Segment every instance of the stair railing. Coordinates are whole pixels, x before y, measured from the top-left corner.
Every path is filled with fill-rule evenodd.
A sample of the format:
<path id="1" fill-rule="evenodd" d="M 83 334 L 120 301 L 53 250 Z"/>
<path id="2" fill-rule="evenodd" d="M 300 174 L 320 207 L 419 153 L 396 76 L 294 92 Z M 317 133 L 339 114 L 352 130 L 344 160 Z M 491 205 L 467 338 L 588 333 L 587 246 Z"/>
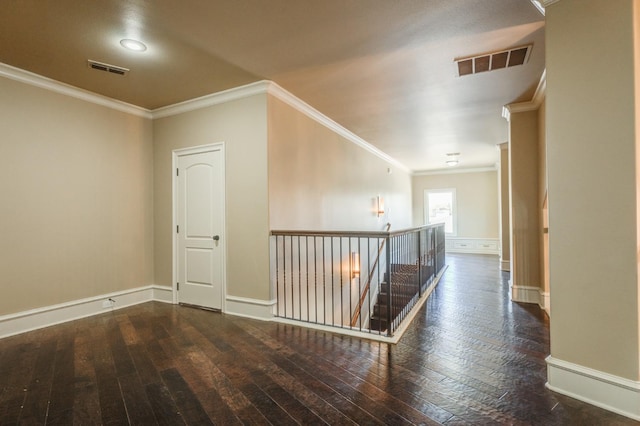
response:
<path id="1" fill-rule="evenodd" d="M 390 232 L 388 224 L 385 231 L 272 231 L 270 240 L 272 293 L 275 300 L 274 315 L 280 318 L 325 326 L 347 329 L 351 332 L 392 336 L 424 294 L 434 287 L 439 274 L 444 268 L 444 225 L 438 224 Z"/>
<path id="2" fill-rule="evenodd" d="M 385 238 L 381 242 L 374 262 L 369 272 L 367 280 L 356 308 L 351 320 L 351 326 L 354 327 L 358 324 L 358 319 L 360 318 L 362 307 L 366 300 L 369 292 L 372 281 L 375 275 L 376 269 L 378 268 L 379 262 L 380 257 L 384 249 L 387 238 Z M 391 224 L 387 222 L 385 232 L 389 232 Z"/>

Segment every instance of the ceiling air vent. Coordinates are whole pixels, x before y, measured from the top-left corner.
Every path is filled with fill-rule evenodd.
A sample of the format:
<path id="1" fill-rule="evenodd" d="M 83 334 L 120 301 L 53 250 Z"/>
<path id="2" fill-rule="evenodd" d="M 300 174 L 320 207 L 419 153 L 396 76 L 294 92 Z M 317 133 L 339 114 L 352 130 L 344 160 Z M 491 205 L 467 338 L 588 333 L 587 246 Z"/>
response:
<path id="1" fill-rule="evenodd" d="M 521 65 L 527 62 L 533 45 L 528 45 L 504 50 L 474 56 L 454 59 L 454 61 L 457 65 L 457 75 L 461 76 L 473 74 Z"/>
<path id="2" fill-rule="evenodd" d="M 88 60 L 88 67 L 92 69 L 106 72 L 122 76 L 126 76 L 130 70 L 129 69 L 104 63 L 98 62 L 99 61 Z"/>

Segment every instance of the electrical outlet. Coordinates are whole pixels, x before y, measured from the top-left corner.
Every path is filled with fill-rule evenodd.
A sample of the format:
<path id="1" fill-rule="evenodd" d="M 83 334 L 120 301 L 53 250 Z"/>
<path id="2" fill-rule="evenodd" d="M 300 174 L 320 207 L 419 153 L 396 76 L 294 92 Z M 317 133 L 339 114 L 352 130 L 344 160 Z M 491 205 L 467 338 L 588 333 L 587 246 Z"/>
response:
<path id="1" fill-rule="evenodd" d="M 105 308 L 110 308 L 114 306 L 115 302 L 115 300 L 111 299 L 104 300 L 102 304 L 102 307 Z"/>

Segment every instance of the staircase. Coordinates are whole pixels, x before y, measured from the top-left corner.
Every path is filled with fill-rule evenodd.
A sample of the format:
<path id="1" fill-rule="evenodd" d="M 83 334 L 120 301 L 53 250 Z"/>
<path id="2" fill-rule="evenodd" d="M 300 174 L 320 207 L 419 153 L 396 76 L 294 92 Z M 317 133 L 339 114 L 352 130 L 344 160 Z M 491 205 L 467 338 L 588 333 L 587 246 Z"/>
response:
<path id="1" fill-rule="evenodd" d="M 389 287 L 389 281 L 391 284 L 391 321 L 394 321 L 403 310 L 409 305 L 413 305 L 417 299 L 419 293 L 418 276 L 418 265 L 409 265 L 395 264 L 391 266 L 391 271 L 390 278 L 388 271 L 384 276 L 384 281 L 380 283 L 380 288 L 370 321 L 370 329 L 373 331 L 385 332 L 388 330 L 387 307 Z"/>

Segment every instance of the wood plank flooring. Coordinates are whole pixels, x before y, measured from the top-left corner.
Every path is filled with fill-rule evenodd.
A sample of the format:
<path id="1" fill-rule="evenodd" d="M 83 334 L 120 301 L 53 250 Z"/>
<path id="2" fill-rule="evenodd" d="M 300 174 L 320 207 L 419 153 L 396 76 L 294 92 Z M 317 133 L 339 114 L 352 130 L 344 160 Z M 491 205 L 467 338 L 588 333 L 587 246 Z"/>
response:
<path id="1" fill-rule="evenodd" d="M 287 325 L 251 320 L 222 314 L 152 302 L 0 340 L 0 425 L 89 425 L 324 424 L 434 424 L 595 425 L 629 425 L 637 422 L 545 390 L 546 370 L 544 359 L 549 351 L 548 320 L 538 307 L 508 302 L 508 275 L 499 271 L 497 257 L 477 255 L 448 255 L 449 269 L 398 345 L 390 345 Z"/>

